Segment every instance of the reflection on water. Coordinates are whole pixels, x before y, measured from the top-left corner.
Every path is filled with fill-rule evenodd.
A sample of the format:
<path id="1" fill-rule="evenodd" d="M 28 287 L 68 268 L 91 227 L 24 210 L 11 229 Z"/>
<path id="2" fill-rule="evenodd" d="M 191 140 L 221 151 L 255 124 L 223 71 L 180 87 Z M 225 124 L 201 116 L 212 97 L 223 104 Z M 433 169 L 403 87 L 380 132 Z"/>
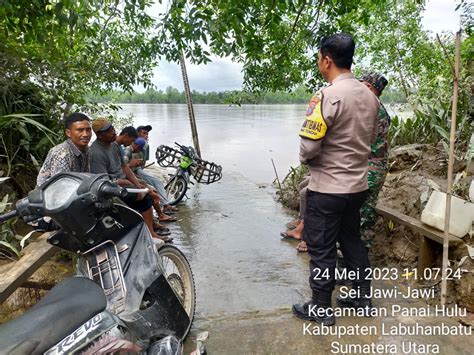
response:
<path id="1" fill-rule="evenodd" d="M 297 165 L 299 143 L 298 130 L 304 118 L 305 110 L 305 105 L 245 105 L 241 107 L 231 107 L 223 105 L 195 105 L 195 112 L 202 155 L 203 159 L 215 162 L 223 166 L 223 172 L 239 172 L 256 183 L 268 183 L 273 181 L 275 176 L 271 162 L 273 157 L 280 178 L 284 177 L 288 171 L 290 165 Z M 148 104 L 122 104 L 123 113 L 133 113 L 135 126 L 146 124 L 150 124 L 154 127 L 150 134 L 150 144 L 153 155 L 158 145 L 163 144 L 172 146 L 176 142 L 187 145 L 192 145 L 192 139 L 186 105 Z"/>
<path id="2" fill-rule="evenodd" d="M 280 180 L 286 175 L 290 166 L 299 165 L 298 156 L 299 142 L 298 131 L 304 119 L 306 105 L 243 105 L 242 107 L 221 105 L 195 105 L 195 113 L 202 155 L 203 159 L 215 162 L 223 166 L 223 172 L 238 172 L 257 183 L 270 183 L 276 178 L 271 162 L 273 157 Z M 154 127 L 150 134 L 151 153 L 153 157 L 157 146 L 161 144 L 173 146 L 175 142 L 187 145 L 192 145 L 192 139 L 186 104 L 122 104 L 122 114 L 132 113 L 135 117 L 134 126 L 150 124 Z M 387 109 L 391 115 L 398 114 L 402 117 L 406 116 L 409 111 L 400 111 L 400 107 L 387 105 Z"/>

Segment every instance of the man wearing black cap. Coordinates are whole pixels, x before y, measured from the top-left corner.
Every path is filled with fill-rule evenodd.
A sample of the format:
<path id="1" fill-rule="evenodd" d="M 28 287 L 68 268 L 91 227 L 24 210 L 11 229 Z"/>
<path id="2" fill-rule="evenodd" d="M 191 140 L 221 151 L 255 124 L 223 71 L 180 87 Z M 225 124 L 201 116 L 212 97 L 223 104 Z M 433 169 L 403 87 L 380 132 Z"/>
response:
<path id="1" fill-rule="evenodd" d="M 149 184 L 155 187 L 160 196 L 161 201 L 163 208 L 165 212 L 172 212 L 178 210 L 173 206 L 169 205 L 168 200 L 168 196 L 165 189 L 164 184 L 160 180 L 155 177 L 151 175 L 146 173 L 143 169 L 145 165 L 147 160 L 149 160 L 149 146 L 148 141 L 149 137 L 149 133 L 152 129 L 152 125 L 146 125 L 142 126 L 138 126 L 137 129 L 138 135 L 146 141 L 146 143 L 142 150 L 143 152 L 144 158 L 142 162 L 141 167 L 138 167 L 135 172 L 138 176 Z"/>
<path id="2" fill-rule="evenodd" d="M 151 125 L 137 126 L 137 132 L 139 136 L 140 137 L 144 138 L 147 143 L 143 149 L 144 157 L 143 163 L 144 165 L 146 161 L 149 160 L 149 148 L 148 139 L 149 133 L 152 129 L 152 127 Z"/>

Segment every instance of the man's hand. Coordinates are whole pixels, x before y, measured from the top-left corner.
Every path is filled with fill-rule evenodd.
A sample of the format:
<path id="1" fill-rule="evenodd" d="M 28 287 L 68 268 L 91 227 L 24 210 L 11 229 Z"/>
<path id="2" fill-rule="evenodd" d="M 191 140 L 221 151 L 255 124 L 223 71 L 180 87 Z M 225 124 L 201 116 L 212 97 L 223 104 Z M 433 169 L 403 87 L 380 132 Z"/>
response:
<path id="1" fill-rule="evenodd" d="M 147 185 L 141 182 L 138 182 L 136 186 L 141 189 L 147 188 Z"/>
<path id="2" fill-rule="evenodd" d="M 131 167 L 132 168 L 141 166 L 143 163 L 142 159 L 131 159 L 128 164 L 130 168 Z"/>

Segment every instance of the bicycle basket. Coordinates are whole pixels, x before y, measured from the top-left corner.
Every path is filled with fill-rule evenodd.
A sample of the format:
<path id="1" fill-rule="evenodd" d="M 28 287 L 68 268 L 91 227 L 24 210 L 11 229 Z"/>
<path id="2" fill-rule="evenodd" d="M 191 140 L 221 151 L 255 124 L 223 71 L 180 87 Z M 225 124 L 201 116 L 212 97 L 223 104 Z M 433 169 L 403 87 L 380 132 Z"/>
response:
<path id="1" fill-rule="evenodd" d="M 222 177 L 222 167 L 212 162 L 210 162 L 197 158 L 195 160 L 196 164 L 191 168 L 191 172 L 195 180 L 200 183 L 209 184 L 219 181 Z"/>
<path id="2" fill-rule="evenodd" d="M 171 147 L 164 145 L 160 145 L 157 149 L 155 156 L 156 156 L 157 162 L 159 166 L 164 167 L 178 167 L 180 163 L 180 159 L 182 155 L 180 151 Z"/>

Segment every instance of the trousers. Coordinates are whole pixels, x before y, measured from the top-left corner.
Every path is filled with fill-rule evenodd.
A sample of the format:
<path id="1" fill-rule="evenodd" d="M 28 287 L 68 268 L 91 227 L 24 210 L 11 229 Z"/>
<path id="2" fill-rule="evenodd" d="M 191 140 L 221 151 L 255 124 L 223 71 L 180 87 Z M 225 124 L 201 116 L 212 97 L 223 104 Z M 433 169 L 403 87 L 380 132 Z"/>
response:
<path id="1" fill-rule="evenodd" d="M 167 205 L 169 204 L 168 197 L 163 184 L 159 179 L 151 175 L 146 173 L 143 169 L 139 168 L 135 172 L 137 176 L 138 176 L 147 183 L 152 186 L 156 189 L 160 197 L 160 203 L 162 206 Z"/>
<path id="2" fill-rule="evenodd" d="M 357 276 L 353 281 L 353 286 L 370 285 L 370 281 L 367 281 L 367 270 L 370 266 L 368 255 L 368 251 L 360 237 L 360 209 L 368 195 L 367 191 L 345 194 L 327 194 L 308 190 L 306 212 L 304 220 L 304 238 L 307 244 L 310 260 L 309 264 L 310 270 L 309 284 L 313 292 L 313 298 L 319 294 L 331 294 L 335 286 L 335 272 L 337 255 L 336 242 L 338 242 L 345 257 L 347 268 L 351 270 L 358 271 Z"/>

